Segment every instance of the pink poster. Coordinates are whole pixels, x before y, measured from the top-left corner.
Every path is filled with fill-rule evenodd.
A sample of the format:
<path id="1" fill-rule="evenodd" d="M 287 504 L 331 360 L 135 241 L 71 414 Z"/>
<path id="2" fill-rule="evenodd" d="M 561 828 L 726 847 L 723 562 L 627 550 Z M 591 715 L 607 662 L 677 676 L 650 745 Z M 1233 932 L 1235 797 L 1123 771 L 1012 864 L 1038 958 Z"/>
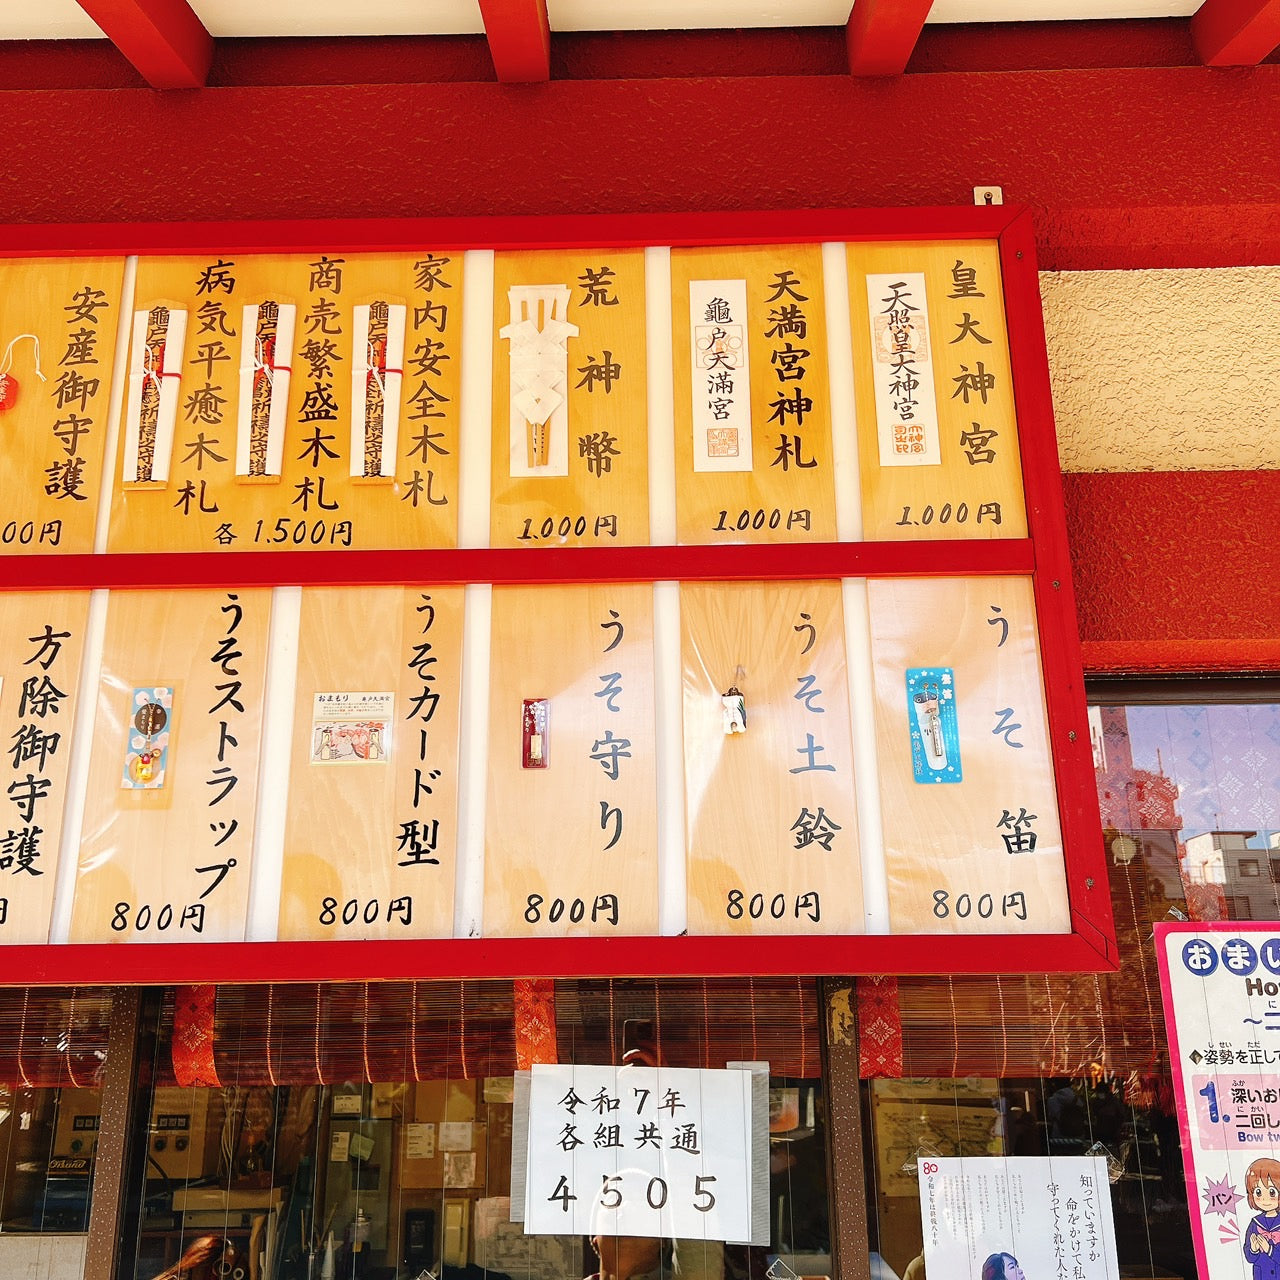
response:
<path id="1" fill-rule="evenodd" d="M 1155 932 L 1198 1268 L 1202 1280 L 1276 1280 L 1280 1275 L 1280 926 L 1275 923 L 1222 922 L 1210 924 L 1156 924 Z"/>

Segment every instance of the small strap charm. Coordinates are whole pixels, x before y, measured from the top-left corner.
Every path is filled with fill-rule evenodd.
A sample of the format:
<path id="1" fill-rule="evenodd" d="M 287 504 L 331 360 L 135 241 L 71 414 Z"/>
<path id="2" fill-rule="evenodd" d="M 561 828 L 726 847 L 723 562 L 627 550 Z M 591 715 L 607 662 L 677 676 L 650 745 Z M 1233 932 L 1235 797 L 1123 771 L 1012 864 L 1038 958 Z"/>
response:
<path id="1" fill-rule="evenodd" d="M 135 781 L 141 784 L 154 783 L 162 752 L 154 746 L 153 740 L 166 726 L 168 719 L 165 709 L 158 702 L 147 702 L 140 707 L 134 717 L 134 728 L 145 738 L 140 750 L 130 760 L 130 772 Z"/>
<path id="2" fill-rule="evenodd" d="M 522 712 L 521 764 L 523 769 L 547 769 L 549 761 L 549 700 L 545 698 L 523 699 Z"/>
<path id="3" fill-rule="evenodd" d="M 737 683 L 744 678 L 744 669 L 740 664 L 735 671 L 735 681 L 721 697 L 724 735 L 729 736 L 746 732 L 746 718 L 745 699 Z"/>
<path id="4" fill-rule="evenodd" d="M 947 760 L 940 710 L 941 691 L 936 683 L 925 683 L 921 691 L 914 695 L 914 706 L 929 764 L 936 769 L 945 767 Z"/>
<path id="5" fill-rule="evenodd" d="M 126 735 L 126 753 L 121 783 L 123 789 L 152 790 L 165 786 L 173 702 L 173 687 L 147 687 L 134 690 L 130 702 L 133 713 Z"/>
<path id="6" fill-rule="evenodd" d="M 27 333 L 18 335 L 9 341 L 0 362 L 0 413 L 13 407 L 16 402 L 19 390 L 19 382 L 10 371 L 13 363 L 13 350 L 16 344 L 24 339 L 31 339 L 35 348 L 35 372 L 42 382 L 47 380 L 40 367 L 40 346 L 38 336 Z"/>

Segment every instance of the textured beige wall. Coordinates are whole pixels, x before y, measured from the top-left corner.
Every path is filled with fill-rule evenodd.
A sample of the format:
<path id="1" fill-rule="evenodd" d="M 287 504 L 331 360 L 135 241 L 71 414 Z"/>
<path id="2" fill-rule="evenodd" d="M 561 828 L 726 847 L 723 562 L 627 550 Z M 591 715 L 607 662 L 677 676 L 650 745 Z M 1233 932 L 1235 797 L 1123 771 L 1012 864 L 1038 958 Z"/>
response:
<path id="1" fill-rule="evenodd" d="M 1044 273 L 1040 276 L 1060 454 L 1063 471 L 1147 471 L 1280 468 L 1280 267 Z"/>

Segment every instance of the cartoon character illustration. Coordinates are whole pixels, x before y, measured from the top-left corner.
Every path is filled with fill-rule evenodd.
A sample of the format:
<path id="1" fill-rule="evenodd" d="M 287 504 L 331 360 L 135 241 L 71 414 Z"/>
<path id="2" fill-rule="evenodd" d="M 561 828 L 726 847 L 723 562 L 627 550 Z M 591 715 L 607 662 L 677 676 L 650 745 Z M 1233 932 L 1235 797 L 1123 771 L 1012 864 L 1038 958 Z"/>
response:
<path id="1" fill-rule="evenodd" d="M 1246 1199 L 1256 1215 L 1245 1231 L 1243 1249 L 1245 1260 L 1253 1265 L 1253 1280 L 1280 1280 L 1280 1172 L 1280 1161 L 1269 1158 L 1260 1158 L 1251 1163 L 1245 1174 Z"/>
<path id="2" fill-rule="evenodd" d="M 1010 1254 L 1002 1252 L 988 1257 L 983 1265 L 981 1273 L 981 1280 L 1025 1280 L 1024 1274 L 1016 1258 Z"/>

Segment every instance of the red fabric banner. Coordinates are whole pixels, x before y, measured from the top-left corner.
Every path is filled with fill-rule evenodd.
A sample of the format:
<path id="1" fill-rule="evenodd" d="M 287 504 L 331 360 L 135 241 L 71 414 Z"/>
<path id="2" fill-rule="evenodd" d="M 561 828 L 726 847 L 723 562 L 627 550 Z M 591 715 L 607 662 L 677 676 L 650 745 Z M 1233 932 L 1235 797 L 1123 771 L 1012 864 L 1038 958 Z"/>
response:
<path id="1" fill-rule="evenodd" d="M 862 977 L 856 980 L 859 1057 L 859 1074 L 861 1078 L 897 1078 L 903 1075 L 903 1039 L 898 982 L 896 976 Z"/>
<path id="2" fill-rule="evenodd" d="M 515 1035 L 517 1064 L 518 1070 L 527 1070 L 536 1063 L 553 1064 L 558 1060 L 556 1032 L 555 985 L 552 979 L 515 979 L 513 983 Z"/>
<path id="3" fill-rule="evenodd" d="M 217 988 L 213 985 L 191 985 L 176 987 L 172 1047 L 172 1057 L 176 1083 L 182 1087 L 220 1087 L 214 1056 L 214 1025 Z"/>

